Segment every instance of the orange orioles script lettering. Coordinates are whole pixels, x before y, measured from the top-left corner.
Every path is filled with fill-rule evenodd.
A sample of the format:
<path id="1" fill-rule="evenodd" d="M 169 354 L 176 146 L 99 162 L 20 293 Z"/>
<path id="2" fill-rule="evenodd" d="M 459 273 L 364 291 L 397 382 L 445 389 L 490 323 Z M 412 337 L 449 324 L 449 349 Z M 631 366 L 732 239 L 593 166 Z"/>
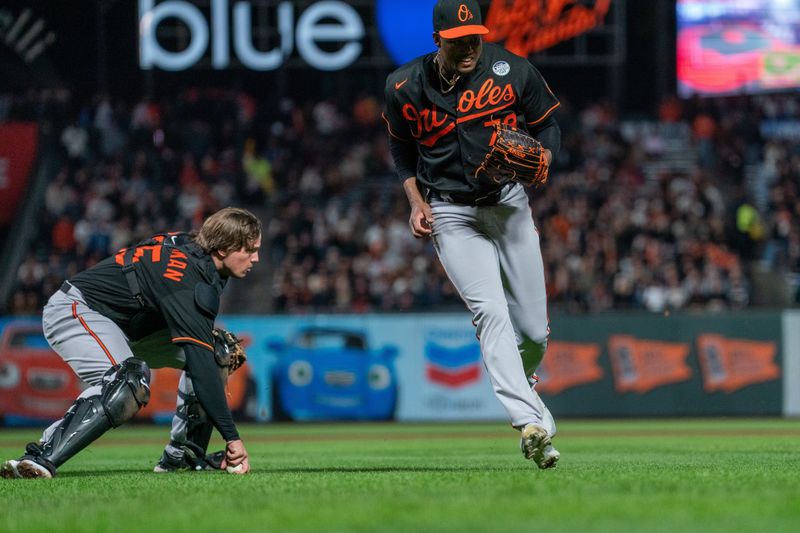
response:
<path id="1" fill-rule="evenodd" d="M 460 115 L 456 120 L 447 124 L 447 115 L 435 106 L 419 110 L 409 103 L 402 107 L 403 117 L 410 122 L 410 130 L 413 137 L 419 140 L 420 144 L 431 147 L 442 137 L 455 129 L 456 123 L 461 123 L 494 113 L 510 106 L 516 101 L 516 96 L 510 83 L 501 87 L 495 84 L 492 78 L 488 78 L 477 91 L 467 90 L 460 97 L 457 108 Z M 474 110 L 475 113 L 467 114 Z M 429 135 L 423 139 L 425 134 Z"/>
<path id="2" fill-rule="evenodd" d="M 402 113 L 405 119 L 412 123 L 410 127 L 412 136 L 417 139 L 421 139 L 424 134 L 430 133 L 437 128 L 439 130 L 423 140 L 419 140 L 420 144 L 431 147 L 443 136 L 452 131 L 455 127 L 455 122 L 452 122 L 443 128 L 439 129 L 447 121 L 447 116 L 443 114 L 440 118 L 435 105 L 430 109 L 424 109 L 419 111 L 411 104 L 405 104 L 402 108 Z"/>
<path id="3" fill-rule="evenodd" d="M 458 103 L 458 112 L 462 114 L 466 114 L 474 110 L 479 113 L 459 117 L 458 122 L 464 122 L 494 112 L 509 106 L 515 102 L 515 95 L 511 84 L 509 83 L 502 87 L 495 85 L 493 78 L 488 78 L 481 86 L 476 94 L 473 90 L 466 90 L 461 96 Z M 484 109 L 488 106 L 496 106 L 489 109 Z"/>
<path id="4" fill-rule="evenodd" d="M 168 265 L 162 277 L 178 282 L 180 282 L 185 272 L 188 262 L 183 260 L 187 258 L 187 257 L 184 253 L 177 249 L 173 249 L 170 255 Z"/>

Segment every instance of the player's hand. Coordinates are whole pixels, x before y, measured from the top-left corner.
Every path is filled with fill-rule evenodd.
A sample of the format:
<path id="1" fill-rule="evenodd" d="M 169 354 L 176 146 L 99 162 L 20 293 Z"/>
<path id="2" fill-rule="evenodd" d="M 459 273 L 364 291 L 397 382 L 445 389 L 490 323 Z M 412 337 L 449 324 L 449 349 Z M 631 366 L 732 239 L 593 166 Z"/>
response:
<path id="1" fill-rule="evenodd" d="M 242 465 L 241 471 L 236 471 L 237 474 L 245 474 L 250 470 L 248 454 L 241 439 L 234 441 L 230 441 L 226 443 L 225 457 L 221 464 L 221 469 L 225 469 L 228 467 L 235 467 Z"/>
<path id="2" fill-rule="evenodd" d="M 430 236 L 432 232 L 433 216 L 431 208 L 429 204 L 425 202 L 415 202 L 411 204 L 411 213 L 409 223 L 412 233 L 415 238 L 422 238 Z"/>

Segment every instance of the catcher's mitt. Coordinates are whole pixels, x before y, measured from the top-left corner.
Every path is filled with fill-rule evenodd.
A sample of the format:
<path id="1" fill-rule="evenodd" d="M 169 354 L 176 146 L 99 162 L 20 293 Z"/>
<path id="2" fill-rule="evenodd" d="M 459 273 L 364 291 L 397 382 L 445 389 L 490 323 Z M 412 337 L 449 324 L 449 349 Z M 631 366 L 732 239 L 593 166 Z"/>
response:
<path id="1" fill-rule="evenodd" d="M 549 168 L 545 154 L 545 150 L 537 140 L 524 132 L 512 127 L 501 124 L 496 124 L 496 140 L 492 148 L 476 171 L 475 177 L 481 179 L 484 174 L 494 183 L 501 184 L 511 180 L 521 183 L 526 186 L 538 186 L 543 184 L 547 181 Z"/>
<path id="2" fill-rule="evenodd" d="M 213 328 L 215 355 L 218 364 L 222 367 L 228 369 L 228 375 L 230 375 L 244 364 L 247 358 L 240 339 L 233 333 L 220 328 Z"/>

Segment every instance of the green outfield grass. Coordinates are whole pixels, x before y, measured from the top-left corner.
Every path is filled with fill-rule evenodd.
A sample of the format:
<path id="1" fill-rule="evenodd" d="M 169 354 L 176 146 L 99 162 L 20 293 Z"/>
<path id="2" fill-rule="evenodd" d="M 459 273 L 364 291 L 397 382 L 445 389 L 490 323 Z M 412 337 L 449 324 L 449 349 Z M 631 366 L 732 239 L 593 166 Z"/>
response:
<path id="1" fill-rule="evenodd" d="M 136 426 L 114 430 L 65 465 L 54 480 L 0 480 L 0 532 L 85 531 L 145 532 L 214 531 L 306 531 L 310 532 L 355 531 L 547 532 L 562 531 L 767 532 L 800 530 L 800 422 L 794 420 L 717 420 L 621 421 L 563 421 L 556 442 L 563 459 L 556 469 L 541 472 L 519 455 L 517 433 L 504 424 L 347 424 L 253 425 L 240 428 L 251 456 L 253 472 L 246 476 L 210 473 L 153 474 L 151 470 L 167 437 L 168 427 Z M 37 438 L 37 431 L 0 429 L 0 457 L 18 457 L 25 442 Z"/>

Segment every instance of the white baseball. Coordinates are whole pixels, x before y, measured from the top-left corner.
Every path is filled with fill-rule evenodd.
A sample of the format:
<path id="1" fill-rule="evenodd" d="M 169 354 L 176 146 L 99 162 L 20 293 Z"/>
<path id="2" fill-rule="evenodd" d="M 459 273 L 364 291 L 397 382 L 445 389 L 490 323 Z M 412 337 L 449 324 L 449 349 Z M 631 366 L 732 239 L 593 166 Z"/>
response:
<path id="1" fill-rule="evenodd" d="M 226 467 L 226 471 L 231 474 L 234 474 L 241 473 L 243 469 L 243 463 L 240 464 L 236 466 L 228 466 Z"/>

